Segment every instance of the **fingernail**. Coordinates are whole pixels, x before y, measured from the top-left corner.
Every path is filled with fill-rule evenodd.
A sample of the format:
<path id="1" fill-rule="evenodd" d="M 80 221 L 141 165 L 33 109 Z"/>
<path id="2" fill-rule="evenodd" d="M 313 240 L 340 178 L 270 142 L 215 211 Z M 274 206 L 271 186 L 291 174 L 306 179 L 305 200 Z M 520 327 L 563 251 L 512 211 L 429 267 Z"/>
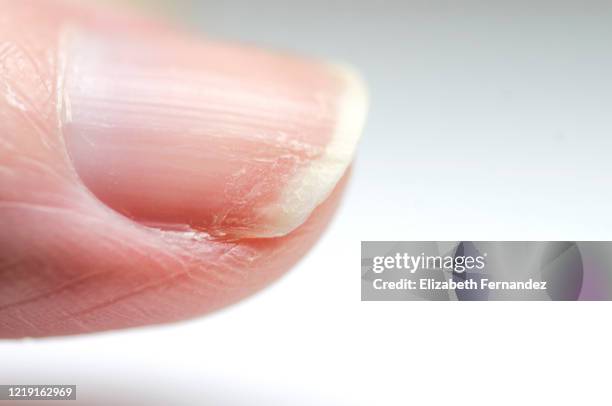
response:
<path id="1" fill-rule="evenodd" d="M 83 182 L 102 202 L 124 215 L 143 223 L 163 227 L 188 227 L 204 231 L 214 236 L 247 237 L 273 237 L 287 234 L 304 222 L 315 208 L 326 199 L 351 162 L 366 114 L 366 97 L 363 82 L 349 69 L 283 54 L 276 54 L 247 47 L 200 41 L 163 34 L 114 33 L 79 30 L 70 35 L 64 46 L 65 60 L 63 92 L 63 130 L 68 151 Z"/>

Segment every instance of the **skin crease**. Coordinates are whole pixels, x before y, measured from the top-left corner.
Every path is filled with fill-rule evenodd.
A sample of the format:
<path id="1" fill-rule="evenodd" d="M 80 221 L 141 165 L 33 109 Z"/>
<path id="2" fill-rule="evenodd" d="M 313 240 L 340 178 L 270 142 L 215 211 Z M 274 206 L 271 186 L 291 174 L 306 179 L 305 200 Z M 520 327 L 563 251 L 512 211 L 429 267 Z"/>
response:
<path id="1" fill-rule="evenodd" d="M 61 102 L 58 83 L 62 76 L 62 63 L 58 49 L 61 33 L 69 20 L 90 26 L 108 27 L 107 16 L 53 2 L 0 0 L 0 185 L 0 338 L 35 337 L 85 333 L 168 322 L 195 317 L 235 302 L 267 285 L 292 266 L 315 242 L 332 216 L 348 176 L 344 175 L 327 200 L 314 210 L 306 222 L 286 236 L 274 238 L 213 239 L 205 233 L 189 229 L 176 231 L 151 228 L 127 218 L 100 201 L 80 178 L 67 151 L 58 112 Z M 124 25 L 158 33 L 167 28 L 137 18 L 111 16 L 114 28 Z"/>

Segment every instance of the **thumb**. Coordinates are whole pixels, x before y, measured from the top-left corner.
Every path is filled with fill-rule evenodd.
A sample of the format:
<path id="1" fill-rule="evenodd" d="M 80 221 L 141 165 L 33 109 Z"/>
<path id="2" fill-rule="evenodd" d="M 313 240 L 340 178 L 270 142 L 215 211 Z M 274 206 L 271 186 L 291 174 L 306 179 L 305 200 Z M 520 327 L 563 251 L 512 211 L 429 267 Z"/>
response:
<path id="1" fill-rule="evenodd" d="M 89 332 L 185 319 L 225 306 L 265 286 L 296 262 L 318 237 L 335 207 L 365 117 L 365 95 L 359 79 L 345 68 L 239 46 L 195 40 L 168 27 L 131 16 L 88 10 L 57 2 L 3 1 L 0 29 L 0 287 L 0 337 L 41 336 Z"/>

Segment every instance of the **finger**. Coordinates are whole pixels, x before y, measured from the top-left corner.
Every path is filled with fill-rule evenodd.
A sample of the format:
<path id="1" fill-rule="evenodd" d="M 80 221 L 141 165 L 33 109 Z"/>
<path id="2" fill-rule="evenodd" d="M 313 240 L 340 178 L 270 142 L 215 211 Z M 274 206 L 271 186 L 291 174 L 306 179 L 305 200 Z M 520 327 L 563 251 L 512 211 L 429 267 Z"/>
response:
<path id="1" fill-rule="evenodd" d="M 202 314 L 235 301 L 263 287 L 295 263 L 314 242 L 331 216 L 352 157 L 365 113 L 364 89 L 355 75 L 344 68 L 240 46 L 198 41 L 164 26 L 128 16 L 89 11 L 55 2 L 4 1 L 0 40 L 0 196 L 0 337 L 17 337 L 81 333 L 178 320 Z"/>

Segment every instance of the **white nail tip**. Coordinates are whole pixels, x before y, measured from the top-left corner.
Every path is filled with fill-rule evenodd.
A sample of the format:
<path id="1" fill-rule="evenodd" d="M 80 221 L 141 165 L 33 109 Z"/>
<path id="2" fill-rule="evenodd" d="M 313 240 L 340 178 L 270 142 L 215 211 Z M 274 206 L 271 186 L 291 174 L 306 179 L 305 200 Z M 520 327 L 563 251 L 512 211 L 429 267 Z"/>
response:
<path id="1" fill-rule="evenodd" d="M 283 189 L 279 201 L 264 210 L 264 215 L 268 220 L 268 228 L 256 234 L 260 237 L 276 237 L 286 235 L 304 223 L 315 209 L 327 199 L 346 171 L 352 160 L 365 123 L 368 106 L 368 98 L 365 83 L 357 72 L 350 67 L 343 65 L 330 65 L 332 70 L 336 72 L 345 82 L 345 89 L 339 103 L 337 119 L 333 136 L 322 155 L 295 174 Z"/>

